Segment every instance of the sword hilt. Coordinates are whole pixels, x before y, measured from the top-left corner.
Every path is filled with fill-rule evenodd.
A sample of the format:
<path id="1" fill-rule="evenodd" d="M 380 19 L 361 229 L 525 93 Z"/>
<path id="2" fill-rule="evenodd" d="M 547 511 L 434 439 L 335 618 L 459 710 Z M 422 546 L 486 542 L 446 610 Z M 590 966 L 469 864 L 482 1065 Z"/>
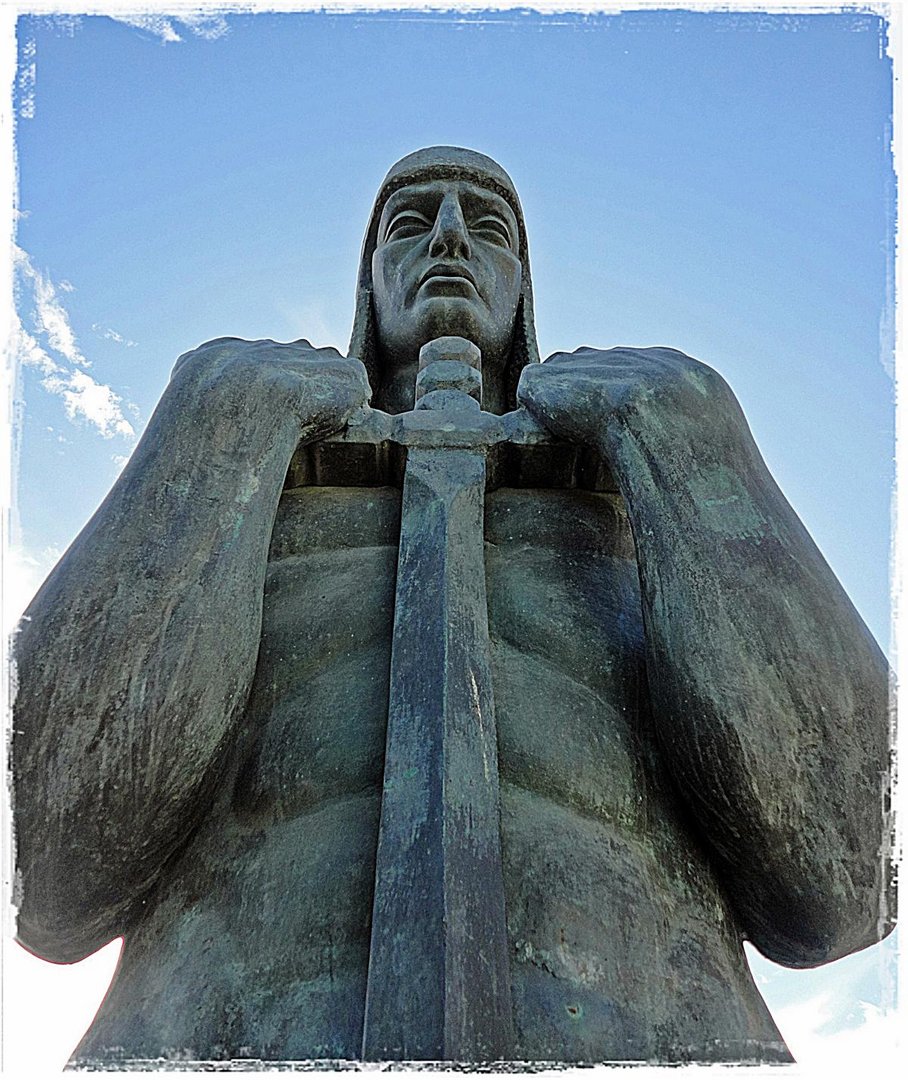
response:
<path id="1" fill-rule="evenodd" d="M 518 486 L 566 488 L 577 486 L 596 491 L 617 491 L 607 464 L 596 451 L 556 439 L 522 406 L 501 415 L 482 410 L 481 350 L 463 337 L 447 336 L 428 342 L 420 351 L 414 410 L 392 414 L 363 405 L 349 420 L 344 429 L 314 444 L 301 445 L 288 471 L 288 486 L 319 484 L 347 485 L 383 483 L 401 481 L 406 451 L 414 449 L 468 449 L 487 453 L 493 486 L 505 482 Z"/>

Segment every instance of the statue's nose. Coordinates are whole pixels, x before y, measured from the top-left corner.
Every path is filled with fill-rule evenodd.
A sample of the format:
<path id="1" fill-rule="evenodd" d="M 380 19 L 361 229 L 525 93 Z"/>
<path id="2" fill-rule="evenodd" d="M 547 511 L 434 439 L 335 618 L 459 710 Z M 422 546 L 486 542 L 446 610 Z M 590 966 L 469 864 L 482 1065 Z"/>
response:
<path id="1" fill-rule="evenodd" d="M 469 235 L 459 200 L 455 194 L 451 193 L 445 196 L 440 205 L 430 239 L 429 255 L 433 257 L 471 258 L 471 250 Z"/>

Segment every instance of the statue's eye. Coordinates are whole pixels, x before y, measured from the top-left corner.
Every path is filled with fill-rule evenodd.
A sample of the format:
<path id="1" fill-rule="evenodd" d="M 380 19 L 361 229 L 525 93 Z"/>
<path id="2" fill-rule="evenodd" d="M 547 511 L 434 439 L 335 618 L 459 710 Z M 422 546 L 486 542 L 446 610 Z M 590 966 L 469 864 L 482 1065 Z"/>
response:
<path id="1" fill-rule="evenodd" d="M 508 248 L 512 247 L 512 240 L 511 231 L 506 222 L 497 216 L 486 215 L 471 222 L 470 227 L 471 232 L 478 235 L 482 239 Z"/>
<path id="2" fill-rule="evenodd" d="M 386 229 L 385 236 L 386 241 L 395 240 L 419 235 L 431 229 L 432 223 L 422 214 L 413 210 L 406 210 L 399 213 L 391 220 Z"/>

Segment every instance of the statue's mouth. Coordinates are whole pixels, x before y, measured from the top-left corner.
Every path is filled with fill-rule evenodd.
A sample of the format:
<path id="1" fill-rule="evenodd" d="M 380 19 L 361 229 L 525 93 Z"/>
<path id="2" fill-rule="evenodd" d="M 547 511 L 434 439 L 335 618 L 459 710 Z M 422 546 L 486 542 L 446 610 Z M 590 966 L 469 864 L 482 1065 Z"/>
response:
<path id="1" fill-rule="evenodd" d="M 420 282 L 420 286 L 433 279 L 441 279 L 454 282 L 463 288 L 463 282 L 469 283 L 474 290 L 478 291 L 475 279 L 469 270 L 461 264 L 435 264 L 426 271 Z"/>

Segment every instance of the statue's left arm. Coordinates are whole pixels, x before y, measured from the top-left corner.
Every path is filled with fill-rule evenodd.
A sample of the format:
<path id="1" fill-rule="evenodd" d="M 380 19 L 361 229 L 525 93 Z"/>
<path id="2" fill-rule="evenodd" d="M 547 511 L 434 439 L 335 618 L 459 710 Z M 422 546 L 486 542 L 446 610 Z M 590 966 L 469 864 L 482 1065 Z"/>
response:
<path id="1" fill-rule="evenodd" d="M 733 393 L 716 371 L 671 349 L 582 350 L 526 371 L 518 396 L 556 435 L 595 445 L 607 457 L 627 506 L 638 558 L 647 649 L 647 675 L 661 750 L 681 796 L 693 815 L 747 937 L 771 959 L 793 966 L 814 966 L 878 941 L 890 928 L 888 864 L 889 670 L 879 648 L 808 533 L 768 472 Z"/>

